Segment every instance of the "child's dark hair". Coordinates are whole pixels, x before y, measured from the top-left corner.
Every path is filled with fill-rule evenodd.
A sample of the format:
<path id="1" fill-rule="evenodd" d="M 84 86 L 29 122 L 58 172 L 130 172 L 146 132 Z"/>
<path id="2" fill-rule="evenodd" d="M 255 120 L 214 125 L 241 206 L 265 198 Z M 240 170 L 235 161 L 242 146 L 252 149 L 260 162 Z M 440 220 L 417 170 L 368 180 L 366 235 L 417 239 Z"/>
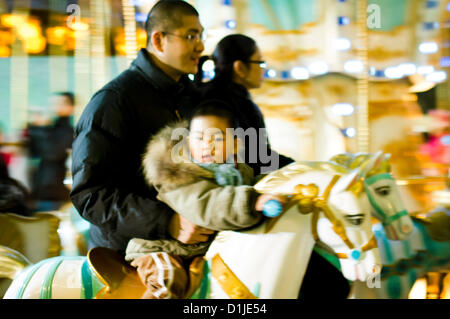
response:
<path id="1" fill-rule="evenodd" d="M 204 101 L 197 106 L 195 108 L 188 118 L 189 122 L 189 128 L 190 130 L 190 125 L 193 119 L 200 116 L 214 116 L 222 118 L 227 120 L 231 128 L 239 128 L 239 123 L 238 118 L 235 113 L 232 107 L 220 100 L 214 99 L 211 99 Z"/>

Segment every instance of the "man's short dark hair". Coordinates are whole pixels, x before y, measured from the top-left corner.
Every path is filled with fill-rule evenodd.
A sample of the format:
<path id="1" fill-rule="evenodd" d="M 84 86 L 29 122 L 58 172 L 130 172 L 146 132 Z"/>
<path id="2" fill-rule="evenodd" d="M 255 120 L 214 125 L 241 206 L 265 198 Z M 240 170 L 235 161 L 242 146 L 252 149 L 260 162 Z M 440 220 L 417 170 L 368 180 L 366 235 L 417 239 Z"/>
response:
<path id="1" fill-rule="evenodd" d="M 228 123 L 231 127 L 235 129 L 239 127 L 239 123 L 238 118 L 235 113 L 232 107 L 220 100 L 214 99 L 210 99 L 203 102 L 196 106 L 192 112 L 189 117 L 189 130 L 190 128 L 190 124 L 194 118 L 202 116 L 214 116 L 222 118 L 228 121 Z"/>
<path id="2" fill-rule="evenodd" d="M 182 26 L 182 22 L 181 16 L 194 16 L 198 17 L 199 15 L 196 9 L 188 3 L 182 0 L 161 0 L 155 4 L 150 11 L 147 17 L 145 27 L 147 34 L 147 46 L 150 42 L 151 33 L 155 30 L 159 29 L 163 31 L 169 32 L 178 28 Z"/>
<path id="3" fill-rule="evenodd" d="M 62 96 L 66 97 L 69 101 L 70 105 L 74 106 L 75 104 L 75 97 L 73 93 L 71 92 L 57 92 L 53 94 L 57 96 Z"/>

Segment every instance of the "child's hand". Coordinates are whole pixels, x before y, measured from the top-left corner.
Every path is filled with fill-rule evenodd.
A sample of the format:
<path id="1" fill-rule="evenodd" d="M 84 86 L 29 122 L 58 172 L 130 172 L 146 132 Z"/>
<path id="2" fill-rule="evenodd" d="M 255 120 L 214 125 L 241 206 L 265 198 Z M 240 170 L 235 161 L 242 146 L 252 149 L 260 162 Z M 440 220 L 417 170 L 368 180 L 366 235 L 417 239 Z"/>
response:
<path id="1" fill-rule="evenodd" d="M 286 198 L 279 195 L 267 194 L 261 194 L 257 199 L 255 206 L 255 210 L 258 211 L 263 211 L 263 207 L 266 202 L 270 200 L 275 200 L 281 203 L 282 205 L 286 203 Z"/>

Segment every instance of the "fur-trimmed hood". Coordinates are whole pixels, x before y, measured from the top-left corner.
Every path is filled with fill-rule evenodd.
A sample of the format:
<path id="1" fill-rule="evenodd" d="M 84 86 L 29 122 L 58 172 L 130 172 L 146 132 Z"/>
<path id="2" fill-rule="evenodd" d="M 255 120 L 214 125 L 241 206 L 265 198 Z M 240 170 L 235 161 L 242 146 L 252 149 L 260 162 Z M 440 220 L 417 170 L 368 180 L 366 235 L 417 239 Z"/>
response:
<path id="1" fill-rule="evenodd" d="M 152 137 L 147 146 L 146 151 L 143 157 L 143 168 L 145 179 L 149 185 L 159 186 L 163 184 L 173 186 L 182 185 L 194 182 L 200 179 L 214 179 L 213 173 L 193 163 L 190 159 L 188 145 L 186 138 L 188 134 L 188 123 L 185 121 L 168 125 L 158 133 Z"/>

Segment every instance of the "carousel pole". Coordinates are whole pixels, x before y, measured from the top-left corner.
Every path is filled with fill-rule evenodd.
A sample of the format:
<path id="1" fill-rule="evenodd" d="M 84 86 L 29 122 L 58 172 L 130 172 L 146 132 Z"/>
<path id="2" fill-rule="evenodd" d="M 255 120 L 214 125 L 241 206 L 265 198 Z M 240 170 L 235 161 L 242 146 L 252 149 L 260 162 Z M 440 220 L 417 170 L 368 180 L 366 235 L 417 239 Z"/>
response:
<path id="1" fill-rule="evenodd" d="M 90 36 L 89 25 L 81 20 L 82 17 L 85 18 L 88 7 L 85 0 L 83 1 L 78 1 L 81 15 L 75 23 L 67 25 L 74 31 L 75 39 L 74 64 L 75 86 L 75 91 L 77 95 L 74 118 L 75 116 L 75 121 L 77 121 L 82 112 L 82 108 L 86 105 L 91 95 L 90 74 L 90 61 L 89 57 L 90 53 Z"/>
<path id="2" fill-rule="evenodd" d="M 357 112 L 357 152 L 370 152 L 370 143 L 369 112 L 369 96 L 368 98 L 369 90 L 368 65 L 368 40 L 367 17 L 366 11 L 367 9 L 367 0 L 357 0 L 357 56 L 363 65 L 363 70 L 358 74 L 357 81 L 357 101 L 358 105 Z"/>
<path id="3" fill-rule="evenodd" d="M 135 13 L 135 9 L 133 5 L 131 0 L 122 0 L 122 10 L 124 21 L 125 41 L 126 49 L 126 55 L 128 63 L 130 63 L 136 58 L 137 54 L 137 45 L 136 28 Z"/>
<path id="4" fill-rule="evenodd" d="M 105 74 L 105 57 L 106 53 L 105 44 L 105 1 L 101 0 L 91 0 L 90 4 L 90 8 L 92 20 L 91 29 L 91 40 L 90 55 L 91 61 L 92 87 L 92 91 L 94 92 L 101 88 L 106 83 Z"/>
<path id="5" fill-rule="evenodd" d="M 68 74 L 68 62 L 67 51 L 62 51 L 59 46 L 55 44 L 48 41 L 48 50 L 49 54 L 48 58 L 49 62 L 50 86 L 50 92 L 53 93 L 59 91 L 69 91 Z M 60 1 L 56 0 L 49 0 L 49 26 L 53 27 L 58 26 L 57 14 L 55 14 L 60 6 Z"/>

